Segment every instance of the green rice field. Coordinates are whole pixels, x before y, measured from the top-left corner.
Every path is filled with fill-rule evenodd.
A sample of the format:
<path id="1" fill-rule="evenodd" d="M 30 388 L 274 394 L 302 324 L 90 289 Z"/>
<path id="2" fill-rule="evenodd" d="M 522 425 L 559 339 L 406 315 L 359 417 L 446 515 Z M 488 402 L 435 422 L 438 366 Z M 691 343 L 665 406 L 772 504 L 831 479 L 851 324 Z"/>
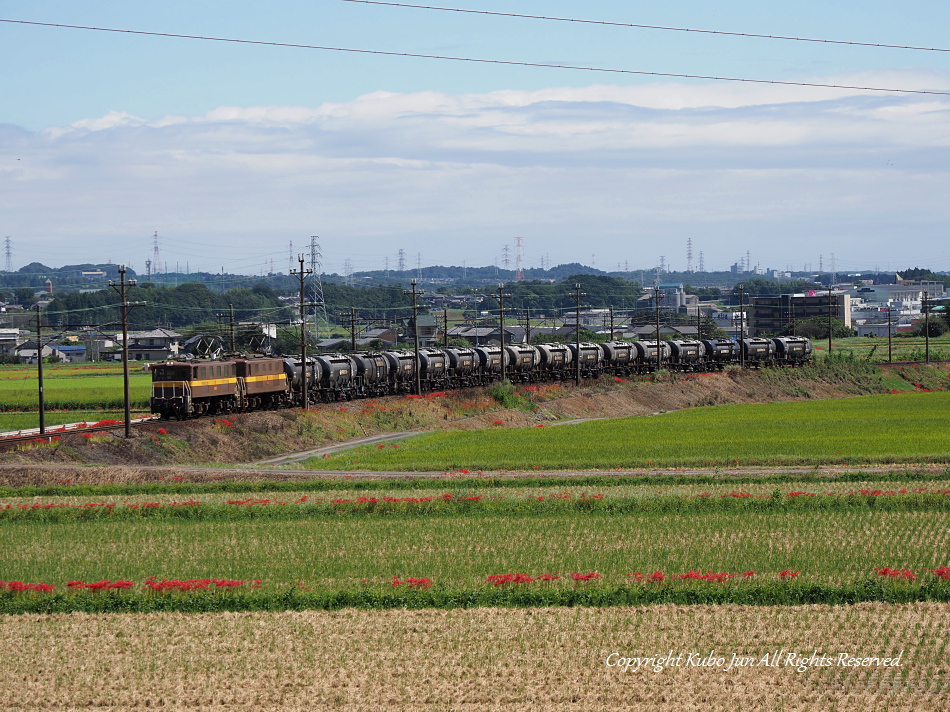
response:
<path id="1" fill-rule="evenodd" d="M 114 366 L 100 368 L 96 363 L 86 367 L 79 365 L 59 367 L 48 367 L 44 372 L 44 401 L 47 409 L 92 410 L 99 408 L 108 409 L 120 409 L 124 406 L 123 381 L 120 368 L 117 374 Z M 38 409 L 38 381 L 35 367 L 10 367 L 0 372 L 0 411 L 34 410 Z M 151 383 L 150 373 L 138 370 L 130 370 L 130 393 L 132 405 L 139 408 L 148 407 Z"/>
<path id="2" fill-rule="evenodd" d="M 308 466 L 323 469 L 467 471 L 590 469 L 832 463 L 898 462 L 950 462 L 950 433 L 946 418 L 950 402 L 949 392 L 916 392 L 820 401 L 801 401 L 696 408 L 653 416 L 594 421 L 566 426 L 436 433 L 405 439 L 396 446 L 367 446 L 307 462 Z"/>
<path id="3" fill-rule="evenodd" d="M 613 515 L 602 513 L 570 512 L 502 514 L 472 512 L 451 516 L 362 516 L 233 521 L 141 520 L 52 522 L 0 520 L 0 549 L 4 552 L 1 575 L 7 580 L 61 582 L 73 580 L 218 577 L 261 580 L 271 587 L 301 585 L 311 590 L 345 590 L 364 585 L 386 586 L 392 577 L 425 577 L 453 589 L 479 587 L 489 575 L 514 571 L 535 575 L 598 571 L 607 583 L 622 584 L 627 573 L 638 571 L 752 571 L 773 575 L 785 569 L 802 570 L 805 580 L 817 583 L 844 583 L 863 579 L 873 567 L 935 568 L 950 564 L 950 534 L 945 511 L 877 511 L 866 509 L 852 511 L 801 510 L 788 512 L 721 511 Z"/>

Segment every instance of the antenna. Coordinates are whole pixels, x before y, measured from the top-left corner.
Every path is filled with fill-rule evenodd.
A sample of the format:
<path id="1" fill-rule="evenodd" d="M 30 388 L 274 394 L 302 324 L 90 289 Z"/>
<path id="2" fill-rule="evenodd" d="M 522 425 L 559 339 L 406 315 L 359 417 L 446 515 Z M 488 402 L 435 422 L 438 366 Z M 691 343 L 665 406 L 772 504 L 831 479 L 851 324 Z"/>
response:
<path id="1" fill-rule="evenodd" d="M 159 236 L 157 231 L 155 231 L 153 237 L 153 251 L 152 262 L 155 267 L 154 273 L 159 273 L 161 266 L 159 244 Z"/>
<path id="2" fill-rule="evenodd" d="M 515 237 L 516 255 L 516 281 L 524 281 L 523 258 L 523 237 Z"/>
<path id="3" fill-rule="evenodd" d="M 13 272 L 12 263 L 12 244 L 11 239 L 8 235 L 4 240 L 5 248 L 5 272 Z"/>
<path id="4" fill-rule="evenodd" d="M 314 322 L 315 334 L 319 338 L 324 331 L 329 339 L 329 323 L 324 299 L 321 275 L 322 269 L 322 256 L 317 236 L 311 236 L 310 243 L 310 269 L 312 273 L 310 277 L 310 302 L 315 305 Z"/>
<path id="5" fill-rule="evenodd" d="M 745 271 L 748 272 L 752 272 L 751 263 L 750 251 L 748 250 L 747 249 L 745 261 L 746 263 L 746 267 Z"/>
<path id="6" fill-rule="evenodd" d="M 687 239 L 687 266 L 686 273 L 692 273 L 693 271 L 692 263 L 693 259 L 693 245 L 691 237 Z"/>
<path id="7" fill-rule="evenodd" d="M 294 266 L 294 256 L 293 243 L 292 239 L 289 243 L 288 262 L 288 275 L 293 270 Z"/>

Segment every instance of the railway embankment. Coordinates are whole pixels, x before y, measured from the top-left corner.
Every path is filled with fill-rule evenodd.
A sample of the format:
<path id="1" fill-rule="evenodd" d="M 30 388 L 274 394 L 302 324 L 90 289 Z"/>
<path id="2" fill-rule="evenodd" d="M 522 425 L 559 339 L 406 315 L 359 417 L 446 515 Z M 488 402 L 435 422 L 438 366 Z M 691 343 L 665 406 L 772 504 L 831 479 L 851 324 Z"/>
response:
<path id="1" fill-rule="evenodd" d="M 662 372 L 642 377 L 618 378 L 606 377 L 574 387 L 573 383 L 504 385 L 417 396 L 390 397 L 319 405 L 306 412 L 290 409 L 181 421 L 155 422 L 135 429 L 130 440 L 117 433 L 66 433 L 51 442 L 34 442 L 9 446 L 0 453 L 0 463 L 50 465 L 49 470 L 0 471 L 0 485 L 45 484 L 80 478 L 85 482 L 159 481 L 168 475 L 161 470 L 136 468 L 162 466 L 170 468 L 207 464 L 229 467 L 244 466 L 285 455 L 380 435 L 424 430 L 517 427 L 579 419 L 637 416 L 697 407 L 777 401 L 837 398 L 871 394 L 950 389 L 950 376 L 947 365 L 899 364 L 887 366 L 844 360 L 819 362 L 802 368 L 747 370 L 733 369 L 711 374 L 677 374 Z M 56 470 L 57 465 L 93 466 L 80 470 Z"/>

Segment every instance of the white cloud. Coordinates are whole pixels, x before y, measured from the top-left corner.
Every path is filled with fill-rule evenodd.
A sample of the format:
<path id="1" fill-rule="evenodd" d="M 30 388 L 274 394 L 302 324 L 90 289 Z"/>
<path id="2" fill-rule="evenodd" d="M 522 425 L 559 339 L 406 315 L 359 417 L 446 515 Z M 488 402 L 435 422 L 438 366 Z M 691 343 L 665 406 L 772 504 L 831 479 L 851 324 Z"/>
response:
<path id="1" fill-rule="evenodd" d="M 59 263 L 108 259 L 144 263 L 153 229 L 168 237 L 165 255 L 257 271 L 261 260 L 285 254 L 287 242 L 318 233 L 326 236 L 329 267 L 339 269 L 347 257 L 359 268 L 381 268 L 383 255 L 422 252 L 424 262 L 490 263 L 513 234 L 524 234 L 528 258 L 548 253 L 554 261 L 587 260 L 592 252 L 649 267 L 663 253 L 672 266 L 683 266 L 687 236 L 705 253 L 707 266 L 723 267 L 748 249 L 765 263 L 778 267 L 816 261 L 819 253 L 837 252 L 841 264 L 903 263 L 908 236 L 927 255 L 943 254 L 942 232 L 948 216 L 946 154 L 950 137 L 950 97 L 876 94 L 779 86 L 662 83 L 629 87 L 608 86 L 467 94 L 375 92 L 350 102 L 306 107 L 222 107 L 198 117 L 170 116 L 150 121 L 121 111 L 36 133 L 0 128 L 0 198 L 20 259 Z M 948 76 L 897 74 L 890 76 L 825 78 L 826 83 L 950 87 Z"/>

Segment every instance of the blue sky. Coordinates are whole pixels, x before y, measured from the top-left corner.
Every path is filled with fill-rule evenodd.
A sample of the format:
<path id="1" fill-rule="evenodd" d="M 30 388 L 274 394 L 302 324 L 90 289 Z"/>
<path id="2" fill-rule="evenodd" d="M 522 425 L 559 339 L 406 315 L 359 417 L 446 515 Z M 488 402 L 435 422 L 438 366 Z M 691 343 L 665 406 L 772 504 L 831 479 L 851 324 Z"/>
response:
<path id="1" fill-rule="evenodd" d="M 711 270 L 726 268 L 747 251 L 762 267 L 828 266 L 833 252 L 838 269 L 892 268 L 918 264 L 948 271 L 950 97 L 753 85 L 463 63 L 0 24 L 0 223 L 0 236 L 13 238 L 15 267 L 35 260 L 51 264 L 113 259 L 143 270 L 157 229 L 165 261 L 195 269 L 258 272 L 273 259 L 276 270 L 286 270 L 290 240 L 299 247 L 319 233 L 328 269 L 380 269 L 403 248 L 412 264 L 491 264 L 516 234 L 524 237 L 526 265 L 592 260 L 601 268 L 649 268 L 663 256 L 671 267 L 685 269 L 687 238 Z M 339 0 L 128 3 L 0 2 L 1 18 L 282 42 L 691 74 L 950 91 L 950 53 L 855 47 L 561 23 L 366 5 Z M 456 7 L 707 29 L 945 47 L 950 5 L 932 2 L 755 3 L 471 1 Z"/>

